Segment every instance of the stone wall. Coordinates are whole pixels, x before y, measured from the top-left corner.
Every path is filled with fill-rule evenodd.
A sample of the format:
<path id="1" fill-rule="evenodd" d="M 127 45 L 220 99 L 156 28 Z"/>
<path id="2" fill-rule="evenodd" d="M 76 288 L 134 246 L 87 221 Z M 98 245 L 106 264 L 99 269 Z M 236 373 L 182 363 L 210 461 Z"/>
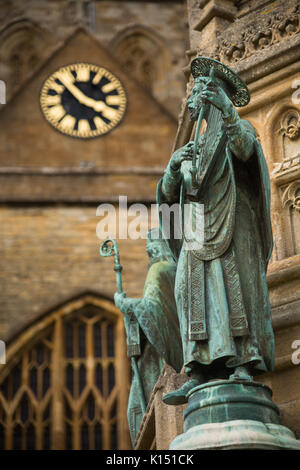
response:
<path id="1" fill-rule="evenodd" d="M 100 258 L 99 251 L 101 240 L 97 239 L 96 228 L 101 218 L 96 216 L 96 206 L 71 206 L 55 205 L 36 207 L 1 207 L 2 228 L 1 233 L 2 242 L 1 247 L 2 270 L 1 275 L 1 339 L 8 339 L 42 315 L 68 300 L 90 292 L 112 299 L 116 289 L 115 274 L 113 270 L 113 259 Z M 123 270 L 124 289 L 128 296 L 141 296 L 147 271 L 148 258 L 145 251 L 145 240 L 120 240 L 119 245 Z"/>

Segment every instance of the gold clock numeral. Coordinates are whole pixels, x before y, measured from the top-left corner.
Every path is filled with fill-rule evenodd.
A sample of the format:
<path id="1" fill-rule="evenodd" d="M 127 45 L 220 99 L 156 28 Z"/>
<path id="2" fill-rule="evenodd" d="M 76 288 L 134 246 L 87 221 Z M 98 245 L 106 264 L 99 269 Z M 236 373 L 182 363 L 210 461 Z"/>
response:
<path id="1" fill-rule="evenodd" d="M 96 75 L 94 77 L 92 81 L 92 82 L 94 85 L 98 84 L 103 76 L 103 75 L 102 71 L 98 71 Z"/>
<path id="2" fill-rule="evenodd" d="M 122 98 L 118 95 L 110 95 L 106 97 L 106 103 L 109 105 L 120 105 L 122 101 Z"/>
<path id="3" fill-rule="evenodd" d="M 48 111 L 51 118 L 57 121 L 61 119 L 66 113 L 65 109 L 60 105 L 56 105 L 51 108 L 49 108 L 49 111 Z"/>
<path id="4" fill-rule="evenodd" d="M 79 67 L 81 68 L 78 68 L 76 76 L 76 80 L 80 82 L 88 82 L 90 79 L 90 71 L 88 68 L 84 67 Z"/>
<path id="5" fill-rule="evenodd" d="M 112 91 L 116 88 L 116 86 L 113 82 L 109 82 L 111 83 L 108 83 L 104 85 L 103 84 L 102 90 L 104 93 L 108 93 Z"/>
<path id="6" fill-rule="evenodd" d="M 81 119 L 78 123 L 78 129 L 79 133 L 85 134 L 90 132 L 90 125 L 88 121 L 89 120 Z"/>
<path id="7" fill-rule="evenodd" d="M 66 115 L 62 120 L 60 123 L 60 128 L 64 131 L 70 131 L 74 129 L 76 123 L 76 119 L 72 116 L 70 115 Z"/>
<path id="8" fill-rule="evenodd" d="M 62 70 L 57 72 L 56 77 L 64 83 L 66 82 L 68 83 L 72 83 L 76 80 L 75 79 L 73 75 L 70 71 L 66 70 Z"/>
<path id="9" fill-rule="evenodd" d="M 44 99 L 45 104 L 48 106 L 56 105 L 61 103 L 61 99 L 60 95 L 47 95 Z"/>
<path id="10" fill-rule="evenodd" d="M 95 116 L 93 120 L 96 127 L 100 132 L 104 132 L 105 131 L 107 127 L 103 120 L 98 116 Z"/>
<path id="11" fill-rule="evenodd" d="M 105 108 L 102 112 L 103 116 L 111 121 L 112 121 L 118 117 L 118 111 L 114 109 L 110 108 Z"/>
<path id="12" fill-rule="evenodd" d="M 51 89 L 55 91 L 59 94 L 61 94 L 64 90 L 64 86 L 59 84 L 54 80 L 50 82 L 49 89 Z"/>

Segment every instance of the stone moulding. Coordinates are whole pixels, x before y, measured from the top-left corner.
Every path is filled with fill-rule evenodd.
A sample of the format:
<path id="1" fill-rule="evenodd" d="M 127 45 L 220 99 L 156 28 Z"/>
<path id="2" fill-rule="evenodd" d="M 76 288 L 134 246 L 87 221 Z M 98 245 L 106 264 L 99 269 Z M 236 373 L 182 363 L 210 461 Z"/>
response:
<path id="1" fill-rule="evenodd" d="M 271 174 L 271 177 L 277 185 L 280 185 L 292 181 L 296 178 L 300 176 L 300 153 L 290 158 L 287 158 L 280 162 L 274 164 L 274 168 Z"/>
<path id="2" fill-rule="evenodd" d="M 253 82 L 296 61 L 300 56 L 300 5 L 291 0 L 287 1 L 278 6 L 253 12 L 244 16 L 217 34 L 216 38 L 207 43 L 193 43 L 192 48 L 187 54 L 191 59 L 197 56 L 206 56 L 214 58 L 229 66 L 239 73 L 246 83 Z M 188 68 L 184 68 L 184 72 L 188 79 Z"/>
<path id="3" fill-rule="evenodd" d="M 228 28 L 218 37 L 216 51 L 220 61 L 230 64 L 244 60 L 257 52 L 280 42 L 300 33 L 300 6 L 292 2 L 285 2 L 284 9 L 282 5 L 275 9 L 271 9 L 269 15 L 263 12 L 257 12 L 253 18 L 246 17 L 242 20 L 235 22 L 234 26 Z"/>

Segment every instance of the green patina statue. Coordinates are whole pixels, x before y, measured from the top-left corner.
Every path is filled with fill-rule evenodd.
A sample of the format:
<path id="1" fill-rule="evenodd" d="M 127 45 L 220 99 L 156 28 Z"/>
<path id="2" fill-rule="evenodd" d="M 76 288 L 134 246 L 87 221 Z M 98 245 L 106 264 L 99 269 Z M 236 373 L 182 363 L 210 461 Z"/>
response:
<path id="1" fill-rule="evenodd" d="M 114 297 L 116 306 L 123 312 L 127 336 L 128 357 L 136 357 L 136 364 L 133 368 L 133 374 L 128 405 L 128 421 L 132 442 L 134 442 L 153 388 L 160 375 L 164 363 L 171 365 L 178 373 L 181 369 L 183 362 L 179 327 L 174 296 L 174 286 L 176 267 L 171 253 L 166 243 L 162 238 L 159 229 L 153 229 L 148 233 L 147 244 L 147 251 L 150 261 L 142 298 L 127 298 L 125 293 L 119 291 Z"/>
<path id="2" fill-rule="evenodd" d="M 198 121 L 194 141 L 175 151 L 158 186 L 158 203 L 187 205 L 196 210 L 199 204 L 204 204 L 204 244 L 192 249 L 185 234 L 186 220 L 183 220 L 183 235 L 179 240 L 172 235 L 167 241 L 176 263 L 175 297 L 179 322 L 185 370 L 190 379 L 181 388 L 164 395 L 163 401 L 168 404 L 181 404 L 187 402 L 187 394 L 195 387 L 213 379 L 251 380 L 253 374 L 274 369 L 274 340 L 266 277 L 266 269 L 272 250 L 272 234 L 270 218 L 270 185 L 268 171 L 262 149 L 251 124 L 240 118 L 234 106 L 246 106 L 250 98 L 247 87 L 236 73 L 219 62 L 205 57 L 200 57 L 192 61 L 191 70 L 195 81 L 191 96 L 187 102 L 191 121 Z M 204 119 L 207 125 L 205 132 L 199 132 Z M 162 231 L 166 230 L 161 219 Z"/>

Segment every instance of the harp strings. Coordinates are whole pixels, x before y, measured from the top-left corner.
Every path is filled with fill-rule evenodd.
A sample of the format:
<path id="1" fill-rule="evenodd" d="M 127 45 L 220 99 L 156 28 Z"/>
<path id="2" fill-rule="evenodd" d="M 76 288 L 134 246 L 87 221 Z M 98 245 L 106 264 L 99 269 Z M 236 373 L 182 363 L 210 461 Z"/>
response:
<path id="1" fill-rule="evenodd" d="M 209 105 L 209 109 L 207 114 L 207 118 L 206 120 L 207 124 L 205 133 L 199 136 L 199 150 L 200 150 L 198 158 L 198 175 L 206 166 L 207 160 L 210 154 L 210 151 L 216 141 L 217 136 L 221 127 L 222 123 L 221 111 L 213 105 Z"/>

